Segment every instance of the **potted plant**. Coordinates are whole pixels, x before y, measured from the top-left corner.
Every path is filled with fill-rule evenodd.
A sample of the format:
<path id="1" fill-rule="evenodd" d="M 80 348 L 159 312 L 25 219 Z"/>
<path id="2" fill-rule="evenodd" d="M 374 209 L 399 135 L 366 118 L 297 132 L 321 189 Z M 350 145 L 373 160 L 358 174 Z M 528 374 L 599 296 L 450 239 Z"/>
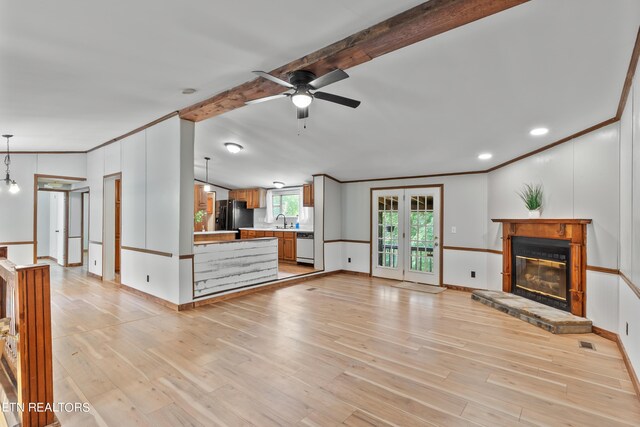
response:
<path id="1" fill-rule="evenodd" d="M 206 216 L 206 212 L 203 210 L 198 210 L 194 215 L 194 220 L 196 224 L 202 224 L 202 231 L 205 231 L 205 227 L 203 223 L 204 220 Z"/>
<path id="2" fill-rule="evenodd" d="M 529 218 L 540 218 L 540 216 L 542 205 L 543 191 L 542 184 L 524 184 L 522 190 L 518 192 L 519 197 L 524 201 L 525 205 L 529 212 Z"/>

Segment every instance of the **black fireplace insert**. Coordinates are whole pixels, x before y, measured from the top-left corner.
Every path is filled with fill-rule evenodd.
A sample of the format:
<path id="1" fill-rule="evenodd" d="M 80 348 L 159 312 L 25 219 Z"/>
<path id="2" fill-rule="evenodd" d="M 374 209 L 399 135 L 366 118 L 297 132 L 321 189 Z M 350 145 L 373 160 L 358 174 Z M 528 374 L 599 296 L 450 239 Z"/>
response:
<path id="1" fill-rule="evenodd" d="M 571 281 L 570 248 L 569 241 L 563 240 L 521 237 L 512 237 L 512 292 L 516 294 L 541 303 L 566 311 L 571 311 L 570 296 Z"/>

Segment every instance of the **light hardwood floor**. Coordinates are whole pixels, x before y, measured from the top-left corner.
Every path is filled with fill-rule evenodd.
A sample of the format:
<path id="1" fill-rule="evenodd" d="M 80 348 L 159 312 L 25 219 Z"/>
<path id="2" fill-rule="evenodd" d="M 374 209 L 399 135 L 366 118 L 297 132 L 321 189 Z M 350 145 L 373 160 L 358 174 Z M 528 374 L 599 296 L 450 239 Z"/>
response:
<path id="1" fill-rule="evenodd" d="M 62 269 L 52 265 L 55 399 L 62 402 L 89 401 L 92 409 L 88 414 L 57 414 L 64 426 L 102 426 L 321 425 L 401 425 L 481 425 L 490 426 L 539 425 L 594 426 L 640 425 L 640 406 L 616 345 L 596 335 L 555 336 L 471 300 L 469 294 L 450 290 L 435 296 L 391 287 L 388 281 L 339 274 L 270 292 L 259 293 L 185 312 L 177 313 L 84 275 L 82 268 Z M 579 338 L 594 343 L 597 351 L 578 349 Z"/>
<path id="2" fill-rule="evenodd" d="M 311 273 L 317 270 L 311 265 L 303 264 L 292 264 L 281 262 L 279 262 L 278 269 L 278 279 L 282 279 L 299 275 Z"/>

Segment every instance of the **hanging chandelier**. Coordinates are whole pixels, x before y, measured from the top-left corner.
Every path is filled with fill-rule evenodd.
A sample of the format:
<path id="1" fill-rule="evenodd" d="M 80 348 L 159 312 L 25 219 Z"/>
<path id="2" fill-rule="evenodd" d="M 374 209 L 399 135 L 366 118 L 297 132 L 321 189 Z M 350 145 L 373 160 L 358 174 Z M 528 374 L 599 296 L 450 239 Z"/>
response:
<path id="1" fill-rule="evenodd" d="M 6 134 L 1 136 L 6 138 L 7 148 L 6 155 L 4 161 L 6 168 L 6 175 L 4 180 L 5 184 L 9 187 L 9 192 L 13 194 L 20 192 L 20 188 L 15 180 L 11 179 L 10 174 L 10 166 L 11 162 L 9 144 L 10 139 L 13 135 Z"/>

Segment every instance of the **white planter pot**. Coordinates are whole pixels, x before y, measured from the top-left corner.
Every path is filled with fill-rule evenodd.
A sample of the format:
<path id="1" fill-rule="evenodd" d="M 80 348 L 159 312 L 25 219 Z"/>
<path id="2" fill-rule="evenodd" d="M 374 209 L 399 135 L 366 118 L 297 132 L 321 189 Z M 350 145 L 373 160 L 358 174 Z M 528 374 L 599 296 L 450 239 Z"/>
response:
<path id="1" fill-rule="evenodd" d="M 537 210 L 532 210 L 528 212 L 528 215 L 529 219 L 536 219 L 540 218 L 541 214 L 540 210 L 539 209 Z"/>

